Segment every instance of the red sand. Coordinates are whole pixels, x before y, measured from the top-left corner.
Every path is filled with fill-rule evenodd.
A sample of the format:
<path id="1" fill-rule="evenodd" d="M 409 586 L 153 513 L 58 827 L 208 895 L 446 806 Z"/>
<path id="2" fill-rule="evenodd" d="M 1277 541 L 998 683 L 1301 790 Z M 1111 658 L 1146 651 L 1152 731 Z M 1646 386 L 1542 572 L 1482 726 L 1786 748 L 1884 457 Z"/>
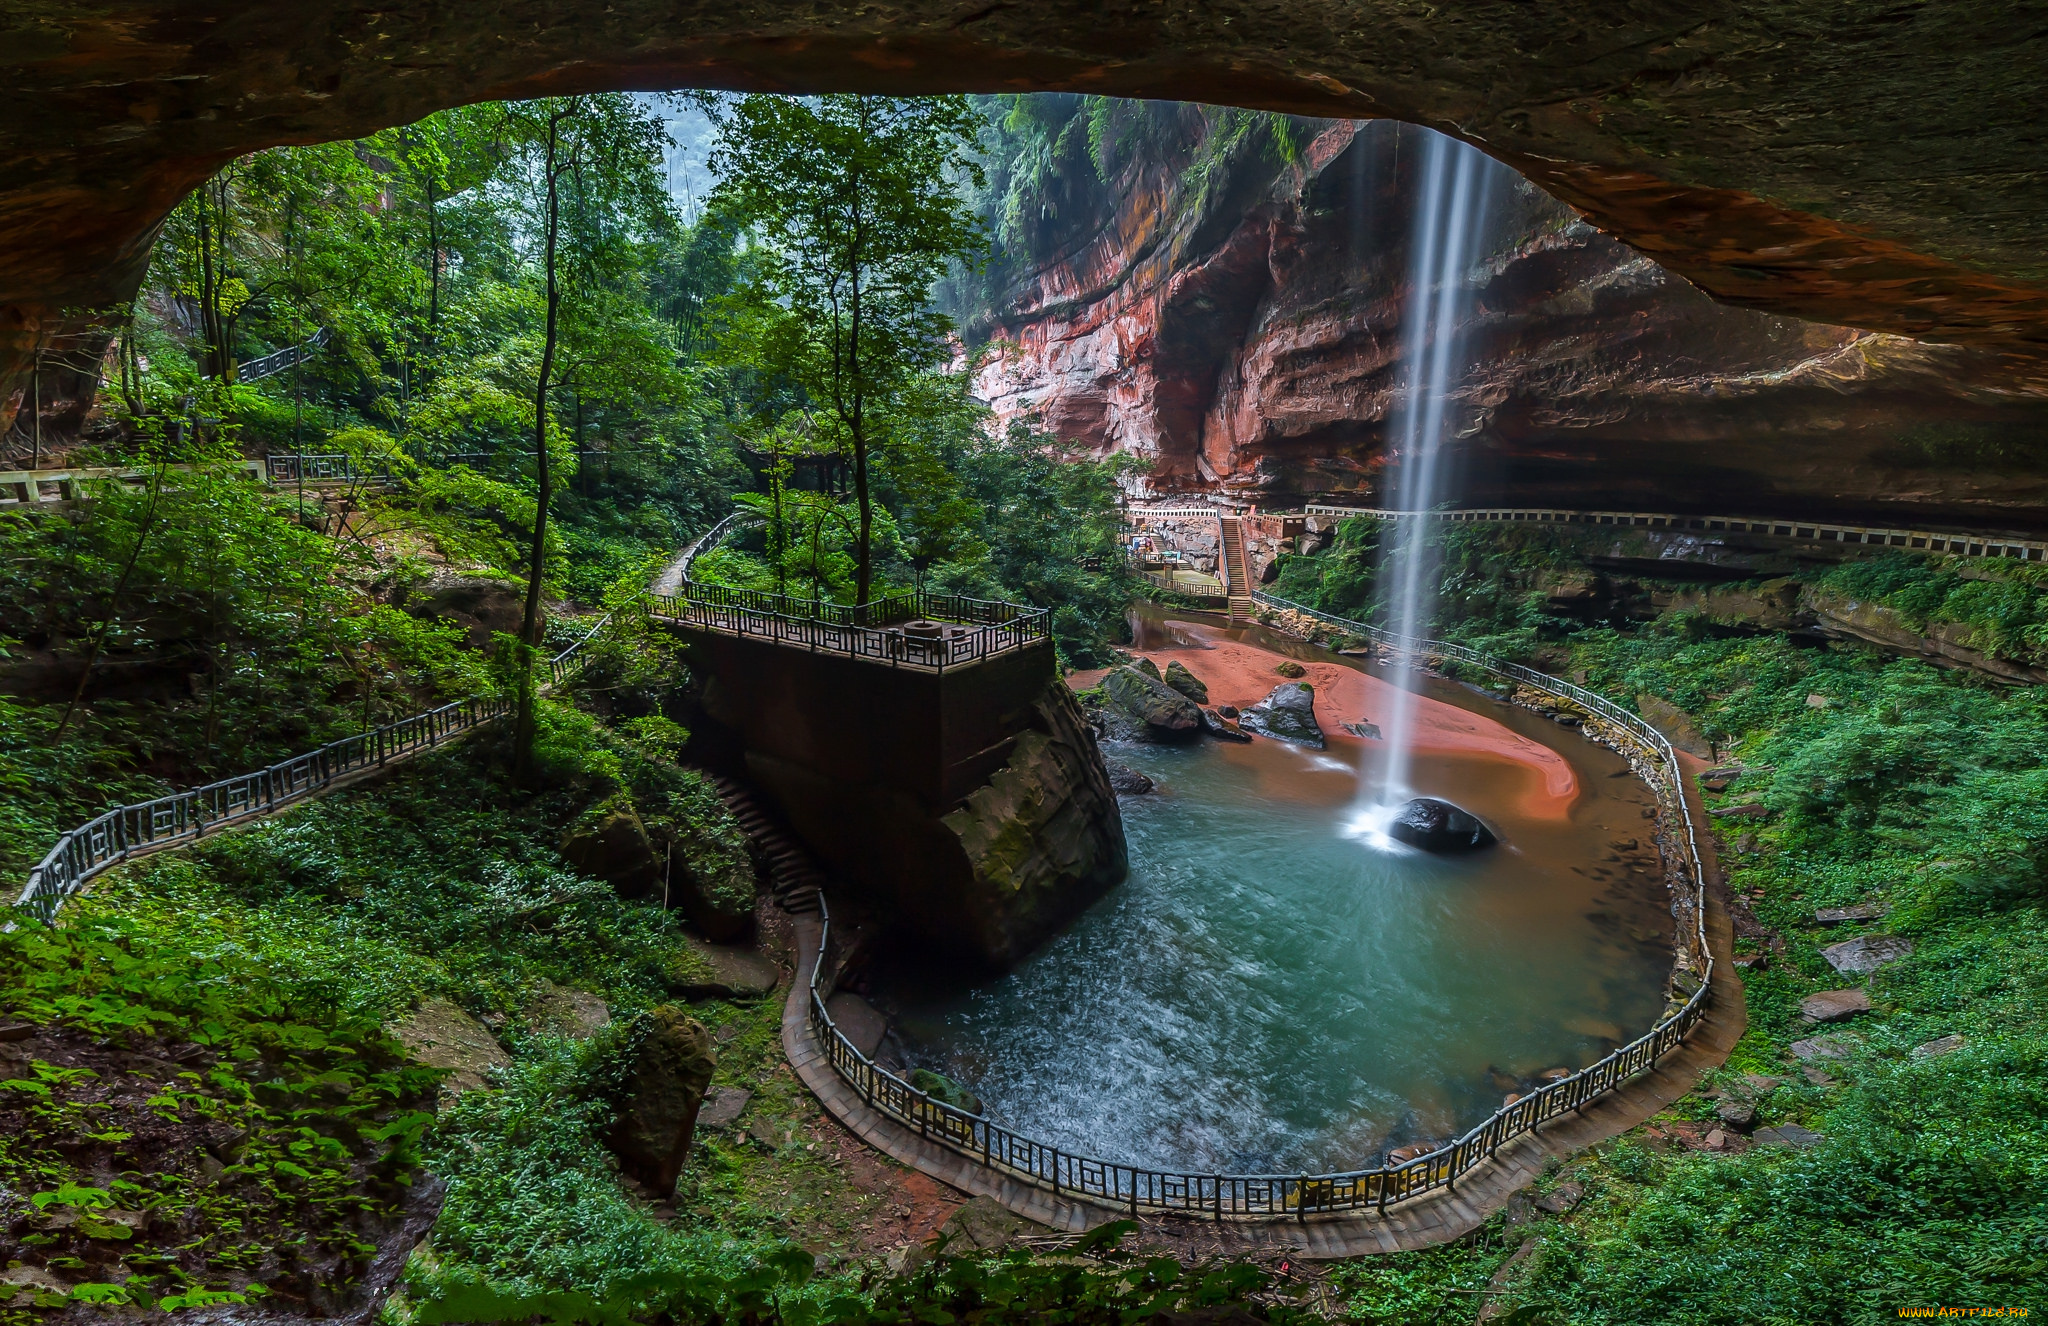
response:
<path id="1" fill-rule="evenodd" d="M 1573 769 L 1560 753 L 1513 731 L 1493 719 L 1426 696 L 1416 696 L 1416 750 L 1438 755 L 1511 764 L 1531 775 L 1518 799 L 1520 812 L 1533 818 L 1564 820 L 1579 790 Z M 1220 629 L 1176 620 L 1172 625 L 1174 637 L 1193 643 L 1139 651 L 1163 669 L 1177 659 L 1207 686 L 1211 704 L 1229 704 L 1241 709 L 1259 701 L 1285 680 L 1273 670 L 1285 656 L 1229 637 Z M 1316 716 L 1334 753 L 1380 744 L 1352 736 L 1338 727 L 1341 722 L 1369 722 L 1383 726 L 1391 709 L 1394 686 L 1359 669 L 1330 662 L 1302 661 L 1307 674 L 1297 679 L 1314 685 Z M 1073 673 L 1068 682 L 1078 691 L 1098 684 L 1106 669 Z"/>

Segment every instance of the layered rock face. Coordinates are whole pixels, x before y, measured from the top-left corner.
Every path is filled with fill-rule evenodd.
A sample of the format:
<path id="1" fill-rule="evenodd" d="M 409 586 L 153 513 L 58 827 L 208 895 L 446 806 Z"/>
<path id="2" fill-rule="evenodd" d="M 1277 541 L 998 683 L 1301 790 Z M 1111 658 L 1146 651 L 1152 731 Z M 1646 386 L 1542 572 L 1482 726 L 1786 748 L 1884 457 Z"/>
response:
<path id="1" fill-rule="evenodd" d="M 1035 413 L 1045 428 L 1096 448 L 1148 457 L 1152 493 L 1207 491 L 1271 505 L 1327 494 L 1371 504 L 1385 499 L 1382 471 L 1405 403 L 1403 314 L 1414 299 L 1410 271 L 1425 130 L 1389 123 L 1295 121 L 1294 160 L 1255 133 L 1219 150 L 1227 116 L 1189 109 L 1171 132 L 1125 154 L 1107 185 L 1069 170 L 1032 254 L 1007 253 L 998 281 L 963 300 L 963 323 L 998 346 L 977 386 L 1003 417 Z M 2023 529 L 2040 525 L 2048 483 L 2048 374 L 2000 353 L 1786 319 L 1718 304 L 1502 166 L 1486 164 L 1489 203 L 1453 390 L 1455 488 L 1463 502 L 1653 510 L 1908 516 Z"/>

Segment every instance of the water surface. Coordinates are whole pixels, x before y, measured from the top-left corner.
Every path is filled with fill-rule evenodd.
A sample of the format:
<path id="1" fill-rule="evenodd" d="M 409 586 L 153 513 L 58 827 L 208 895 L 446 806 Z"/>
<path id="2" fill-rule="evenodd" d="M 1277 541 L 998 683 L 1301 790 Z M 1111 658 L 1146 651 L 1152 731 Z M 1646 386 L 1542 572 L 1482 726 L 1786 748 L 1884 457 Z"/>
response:
<path id="1" fill-rule="evenodd" d="M 1233 1172 L 1327 1171 L 1373 1165 L 1390 1145 L 1448 1138 L 1472 1126 L 1546 1068 L 1583 1066 L 1654 1023 L 1670 963 L 1668 896 L 1654 865 L 1649 795 L 1617 755 L 1537 717 L 1441 684 L 1431 691 L 1564 755 L 1578 779 L 1568 814 L 1532 818 L 1520 811 L 1531 774 L 1511 760 L 1476 752 L 1419 753 L 1411 777 L 1416 788 L 1472 808 L 1502 833 L 1503 847 L 1458 859 L 1368 845 L 1346 835 L 1366 743 L 1334 736 L 1327 753 L 1270 741 L 1173 747 L 1118 743 L 1106 751 L 1155 778 L 1157 794 L 1122 800 L 1132 864 L 1130 879 L 1008 976 L 966 985 L 921 975 L 912 961 L 883 964 L 874 996 L 893 1017 L 903 1057 L 968 1083 L 997 1122 L 1066 1149 L 1159 1168 Z"/>

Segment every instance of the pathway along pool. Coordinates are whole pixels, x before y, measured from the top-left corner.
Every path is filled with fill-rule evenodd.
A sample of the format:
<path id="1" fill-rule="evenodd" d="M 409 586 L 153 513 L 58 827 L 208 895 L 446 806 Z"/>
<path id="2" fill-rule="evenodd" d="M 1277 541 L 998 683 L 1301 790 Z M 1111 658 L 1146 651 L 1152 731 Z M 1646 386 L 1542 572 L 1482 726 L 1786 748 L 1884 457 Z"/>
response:
<path id="1" fill-rule="evenodd" d="M 1366 742 L 1337 734 L 1337 722 L 1370 718 L 1386 686 L 1359 664 L 1269 633 L 1155 622 L 1142 643 L 1159 664 L 1180 657 L 1227 703 L 1248 688 L 1269 689 L 1280 650 L 1309 664 L 1330 749 L 1321 753 L 1269 740 L 1174 747 L 1117 743 L 1105 750 L 1156 779 L 1157 793 L 1122 800 L 1132 874 L 1065 933 L 1006 976 L 967 986 L 919 974 L 913 961 L 884 961 L 872 980 L 906 1063 L 945 1072 L 978 1094 L 992 1120 L 1064 1149 L 1151 1167 L 1208 1172 L 1327 1172 L 1375 1165 L 1390 1147 L 1457 1136 L 1548 1069 L 1582 1067 L 1655 1022 L 1671 962 L 1670 901 L 1653 844 L 1653 800 L 1620 756 L 1542 718 L 1445 683 L 1430 685 L 1431 708 L 1452 738 L 1416 758 L 1416 789 L 1470 807 L 1502 833 L 1501 847 L 1465 858 L 1440 858 L 1345 837 Z"/>

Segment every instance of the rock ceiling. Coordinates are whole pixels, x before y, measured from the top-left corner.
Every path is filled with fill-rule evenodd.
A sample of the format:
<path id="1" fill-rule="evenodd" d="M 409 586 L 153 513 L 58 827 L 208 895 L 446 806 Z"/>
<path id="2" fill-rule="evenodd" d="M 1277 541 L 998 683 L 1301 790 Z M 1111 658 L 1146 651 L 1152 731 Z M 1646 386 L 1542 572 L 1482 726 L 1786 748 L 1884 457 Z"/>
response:
<path id="1" fill-rule="evenodd" d="M 1461 136 L 1510 164 L 1606 229 L 1723 300 L 1781 313 L 1927 338 L 2015 346 L 2048 344 L 2048 184 L 2041 167 L 2048 126 L 2048 29 L 2032 6 L 1872 0 L 1537 4 L 1508 0 L 1076 0 L 900 0 L 887 4 L 776 0 L 448 0 L 404 6 L 220 0 L 8 0 L 0 38 L 8 95 L 0 110 L 0 302 L 26 308 L 116 300 L 132 286 L 155 225 L 182 194 L 228 158 L 268 145 L 349 137 L 457 102 L 592 89 L 705 85 L 797 90 L 1077 90 L 1230 103 L 1325 116 L 1404 118 Z"/>

